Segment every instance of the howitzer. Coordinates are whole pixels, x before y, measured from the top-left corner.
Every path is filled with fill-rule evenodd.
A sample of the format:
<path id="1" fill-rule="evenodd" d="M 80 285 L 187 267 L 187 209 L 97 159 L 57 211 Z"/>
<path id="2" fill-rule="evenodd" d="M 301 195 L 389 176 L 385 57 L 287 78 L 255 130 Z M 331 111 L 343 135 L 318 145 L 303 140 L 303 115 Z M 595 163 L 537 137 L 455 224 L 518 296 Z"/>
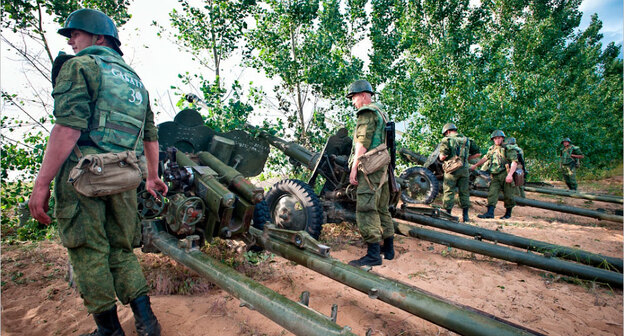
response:
<path id="1" fill-rule="evenodd" d="M 389 279 L 381 279 L 364 271 L 329 258 L 329 247 L 320 244 L 305 231 L 298 232 L 279 228 L 265 222 L 266 203 L 258 202 L 260 190 L 224 162 L 202 150 L 185 153 L 174 147 L 168 147 L 161 157 L 161 168 L 164 179 L 170 186 L 168 195 L 157 200 L 144 192 L 140 193 L 140 213 L 143 218 L 143 252 L 162 252 L 210 280 L 232 295 L 240 299 L 242 305 L 256 310 L 297 335 L 352 335 L 350 328 L 338 326 L 336 322 L 337 309 L 332 308 L 332 317 L 327 317 L 307 307 L 305 302 L 296 303 L 269 289 L 250 280 L 202 253 L 197 247 L 217 236 L 225 238 L 240 238 L 251 244 L 257 243 L 266 249 L 302 264 L 368 294 L 449 329 L 465 335 L 521 335 L 538 334 L 530 330 L 468 307 L 455 304 Z M 245 156 L 230 162 L 241 167 L 246 167 Z M 200 148 L 194 140 L 204 142 L 206 139 L 190 139 L 186 145 Z M 159 136 L 165 144 L 171 141 L 159 129 Z"/>

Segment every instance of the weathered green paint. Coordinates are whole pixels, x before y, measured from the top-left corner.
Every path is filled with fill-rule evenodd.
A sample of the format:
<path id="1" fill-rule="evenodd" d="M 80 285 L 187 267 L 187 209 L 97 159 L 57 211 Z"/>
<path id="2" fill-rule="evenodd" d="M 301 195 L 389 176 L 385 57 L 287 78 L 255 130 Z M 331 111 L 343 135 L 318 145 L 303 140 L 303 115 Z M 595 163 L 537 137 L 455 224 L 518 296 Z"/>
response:
<path id="1" fill-rule="evenodd" d="M 623 216 L 614 215 L 605 213 L 599 211 L 574 207 L 547 202 L 539 201 L 515 196 L 516 205 L 535 207 L 582 216 L 615 222 L 619 223 L 623 223 Z M 488 193 L 476 190 L 470 190 L 470 195 L 478 197 L 487 198 Z M 499 200 L 503 199 L 501 195 L 499 195 Z"/>
<path id="2" fill-rule="evenodd" d="M 623 288 L 623 279 L 622 274 L 593 267 L 561 260 L 554 258 L 549 258 L 529 252 L 525 252 L 472 239 L 465 238 L 450 234 L 425 229 L 401 223 L 395 222 L 395 228 L 396 232 L 404 235 L 437 243 L 513 262 L 557 273 L 610 284 L 619 288 Z"/>
<path id="3" fill-rule="evenodd" d="M 586 193 L 570 190 L 566 190 L 550 188 L 542 188 L 538 187 L 524 186 L 525 191 L 535 192 L 576 198 L 592 200 L 613 203 L 623 204 L 624 200 L 622 197 L 607 195 L 601 195 Z"/>
<path id="4" fill-rule="evenodd" d="M 240 300 L 244 304 L 257 311 L 296 335 L 326 336 L 333 335 L 353 335 L 348 327 L 341 327 L 330 320 L 330 318 L 291 300 L 252 280 L 198 250 L 192 250 L 188 251 L 178 246 L 179 240 L 158 228 L 157 224 L 151 222 L 148 229 L 151 241 L 160 251 L 193 270 Z"/>
<path id="5" fill-rule="evenodd" d="M 622 271 L 623 267 L 623 260 L 619 258 L 610 257 L 581 250 L 562 246 L 525 238 L 502 232 L 487 229 L 479 227 L 417 214 L 401 209 L 395 212 L 394 217 L 416 223 L 434 227 L 488 240 L 507 245 L 539 252 L 543 254 L 549 254 L 553 256 L 607 269 L 612 268 Z"/>
<path id="6" fill-rule="evenodd" d="M 256 204 L 263 200 L 264 190 L 261 188 L 254 185 L 239 172 L 235 169 L 227 165 L 210 153 L 206 152 L 199 152 L 198 156 L 201 163 L 210 167 L 216 171 L 222 180 L 223 184 L 227 185 L 234 190 L 237 194 L 253 204 Z"/>
<path id="7" fill-rule="evenodd" d="M 277 148 L 282 151 L 285 155 L 294 160 L 307 167 L 308 169 L 313 170 L 319 158 L 319 154 L 313 152 L 298 144 L 294 142 L 289 142 L 269 134 L 265 132 L 260 133 L 260 137 L 265 139 L 273 146 Z"/>
<path id="8" fill-rule="evenodd" d="M 286 243 L 271 239 L 261 231 L 250 227 L 250 232 L 264 248 L 270 251 L 349 286 L 375 298 L 453 331 L 463 335 L 490 335 L 494 336 L 511 335 L 540 335 L 538 333 L 491 316 L 485 313 L 479 313 L 476 309 L 449 302 L 417 288 L 409 286 L 358 268 L 350 266 L 332 258 L 324 258 Z"/>

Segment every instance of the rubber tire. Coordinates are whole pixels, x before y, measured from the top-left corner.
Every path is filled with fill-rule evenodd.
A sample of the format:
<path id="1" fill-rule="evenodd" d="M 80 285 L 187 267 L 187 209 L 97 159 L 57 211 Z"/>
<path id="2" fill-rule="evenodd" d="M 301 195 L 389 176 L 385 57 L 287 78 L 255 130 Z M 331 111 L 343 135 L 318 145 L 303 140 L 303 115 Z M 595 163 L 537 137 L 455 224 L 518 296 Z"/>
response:
<path id="1" fill-rule="evenodd" d="M 265 199 L 255 205 L 253 216 L 253 222 L 252 226 L 257 229 L 263 230 L 265 223 L 271 219 L 268 205 Z"/>
<path id="2" fill-rule="evenodd" d="M 438 194 L 439 190 L 440 184 L 434 174 L 428 169 L 424 167 L 417 167 L 419 166 L 409 168 L 400 174 L 400 178 L 407 180 L 411 176 L 417 176 L 425 180 L 429 183 L 430 187 L 428 191 L 424 194 L 424 198 L 419 200 L 413 199 L 406 194 L 404 189 L 401 192 L 401 199 L 404 203 L 413 204 L 429 204 L 433 202 Z"/>
<path id="3" fill-rule="evenodd" d="M 322 205 L 320 200 L 311 187 L 306 183 L 300 180 L 292 179 L 287 179 L 277 182 L 265 195 L 265 199 L 267 203 L 271 219 L 273 223 L 278 224 L 276 211 L 276 207 L 282 198 L 290 196 L 298 201 L 304 209 L 305 223 L 295 226 L 285 226 L 282 224 L 281 228 L 292 230 L 298 230 L 302 229 L 309 233 L 313 238 L 318 239 L 320 235 L 324 221 L 324 215 Z"/>

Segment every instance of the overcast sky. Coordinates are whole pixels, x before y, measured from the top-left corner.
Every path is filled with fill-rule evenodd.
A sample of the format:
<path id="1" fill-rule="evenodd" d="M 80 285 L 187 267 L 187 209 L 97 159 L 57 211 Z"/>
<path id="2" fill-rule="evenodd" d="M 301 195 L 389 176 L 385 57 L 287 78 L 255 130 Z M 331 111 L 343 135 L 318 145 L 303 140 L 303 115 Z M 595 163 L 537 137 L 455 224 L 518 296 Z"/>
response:
<path id="1" fill-rule="evenodd" d="M 156 37 L 157 29 L 151 25 L 153 19 L 164 25 L 168 25 L 168 14 L 173 7 L 179 7 L 178 1 L 148 0 L 133 0 L 130 7 L 131 19 L 120 31 L 125 60 L 134 67 L 149 90 L 152 100 L 156 100 L 159 105 L 153 109 L 161 112 L 156 122 L 170 121 L 178 110 L 170 104 L 179 100 L 170 89 L 170 85 L 181 85 L 177 74 L 186 72 L 197 73 L 200 69 L 188 54 L 178 51 L 171 41 Z M 603 45 L 613 41 L 621 45 L 623 38 L 623 0 L 584 0 L 580 8 L 584 12 L 580 29 L 586 28 L 593 13 L 597 13 L 603 22 Z M 6 90 L 26 89 L 22 65 L 14 61 L 15 57 L 6 52 L 6 47 L 2 46 L 1 79 L 0 85 Z M 246 83 L 251 80 L 262 83 L 261 78 L 254 70 L 239 68 L 236 60 L 226 60 L 223 65 L 222 70 L 224 78 L 241 78 L 241 82 Z M 56 34 L 49 34 L 51 47 L 54 54 L 61 50 L 71 54 L 71 49 L 66 43 L 66 39 Z M 356 51 L 357 56 L 365 56 L 368 52 L 365 47 Z M 53 33 L 58 28 L 51 22 L 46 29 Z M 265 90 L 270 91 L 272 87 L 265 87 Z M 208 78 L 212 77 L 212 73 L 207 73 Z M 3 103 L 3 113 L 7 112 Z"/>

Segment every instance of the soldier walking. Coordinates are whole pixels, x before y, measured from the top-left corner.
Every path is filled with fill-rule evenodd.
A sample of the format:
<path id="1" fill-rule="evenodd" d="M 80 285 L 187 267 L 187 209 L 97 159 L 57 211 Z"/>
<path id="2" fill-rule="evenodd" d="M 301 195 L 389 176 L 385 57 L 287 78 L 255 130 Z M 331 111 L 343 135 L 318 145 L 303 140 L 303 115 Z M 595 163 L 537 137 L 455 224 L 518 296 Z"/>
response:
<path id="1" fill-rule="evenodd" d="M 575 174 L 576 168 L 580 166 L 580 159 L 585 158 L 581 151 L 579 147 L 572 144 L 571 139 L 567 137 L 562 140 L 561 145 L 562 143 L 563 147 L 560 151 L 560 167 L 564 180 L 566 184 L 570 190 L 577 190 L 577 183 Z"/>
<path id="2" fill-rule="evenodd" d="M 77 286 L 88 312 L 93 315 L 97 328 L 91 335 L 124 335 L 117 313 L 116 304 L 117 298 L 123 304 L 130 304 L 135 317 L 135 324 L 138 335 L 160 335 L 161 328 L 151 308 L 146 281 L 133 249 L 140 244 L 141 228 L 137 210 L 137 189 L 99 197 L 88 197 L 78 194 L 68 179 L 70 171 L 78 162 L 77 151 L 85 155 L 118 152 L 135 149 L 138 156 L 145 152 L 148 168 L 146 190 L 156 197 L 155 189 L 166 195 L 167 186 L 158 176 L 158 144 L 157 131 L 147 92 L 136 72 L 123 61 L 117 29 L 112 20 L 102 12 L 91 9 L 81 9 L 70 14 L 59 34 L 69 38 L 68 43 L 77 55 L 71 56 L 60 54 L 55 61 L 52 73 L 55 123 L 49 138 L 41 169 L 36 179 L 29 205 L 33 218 L 46 225 L 52 221 L 46 213 L 50 194 L 50 182 L 55 178 L 55 210 L 60 238 L 68 253 L 73 268 Z"/>
<path id="3" fill-rule="evenodd" d="M 483 158 L 475 164 L 470 167 L 470 170 L 474 170 L 487 161 L 490 161 L 490 169 L 492 177 L 488 193 L 488 198 L 487 212 L 477 216 L 480 218 L 494 218 L 494 210 L 498 201 L 499 193 L 502 188 L 504 197 L 505 214 L 499 219 L 507 219 L 511 217 L 513 207 L 515 206 L 514 194 L 515 188 L 513 178 L 513 173 L 516 169 L 518 164 L 518 152 L 514 149 L 508 148 L 503 143 L 506 135 L 500 130 L 495 130 L 491 135 L 491 139 L 494 143 Z"/>
<path id="4" fill-rule="evenodd" d="M 353 139 L 354 145 L 354 152 L 349 180 L 351 184 L 357 186 L 356 219 L 360 233 L 367 244 L 367 252 L 365 256 L 359 259 L 350 261 L 349 264 L 355 266 L 373 266 L 382 264 L 381 253 L 382 251 L 386 260 L 394 259 L 394 227 L 388 206 L 390 196 L 388 182 L 388 165 L 382 166 L 376 171 L 365 174 L 362 170 L 360 159 L 368 152 L 372 152 L 378 147 L 384 145 L 386 141 L 385 125 L 388 119 L 380 104 L 372 102 L 373 88 L 367 80 L 357 80 L 351 85 L 347 96 L 356 108 L 357 121 Z M 383 241 L 383 247 L 379 245 Z"/>
<path id="5" fill-rule="evenodd" d="M 452 171 L 445 170 L 443 184 L 443 206 L 447 213 L 451 214 L 452 209 L 454 205 L 454 198 L 455 189 L 458 190 L 462 212 L 462 219 L 464 223 L 469 221 L 468 211 L 470 207 L 469 192 L 469 179 L 470 173 L 468 165 L 469 160 L 477 158 L 481 156 L 479 147 L 474 141 L 458 133 L 457 128 L 454 123 L 446 123 L 441 130 L 444 137 L 441 141 L 439 147 L 440 151 L 439 160 L 443 162 L 451 162 L 451 160 L 457 160 L 459 167 Z"/>

